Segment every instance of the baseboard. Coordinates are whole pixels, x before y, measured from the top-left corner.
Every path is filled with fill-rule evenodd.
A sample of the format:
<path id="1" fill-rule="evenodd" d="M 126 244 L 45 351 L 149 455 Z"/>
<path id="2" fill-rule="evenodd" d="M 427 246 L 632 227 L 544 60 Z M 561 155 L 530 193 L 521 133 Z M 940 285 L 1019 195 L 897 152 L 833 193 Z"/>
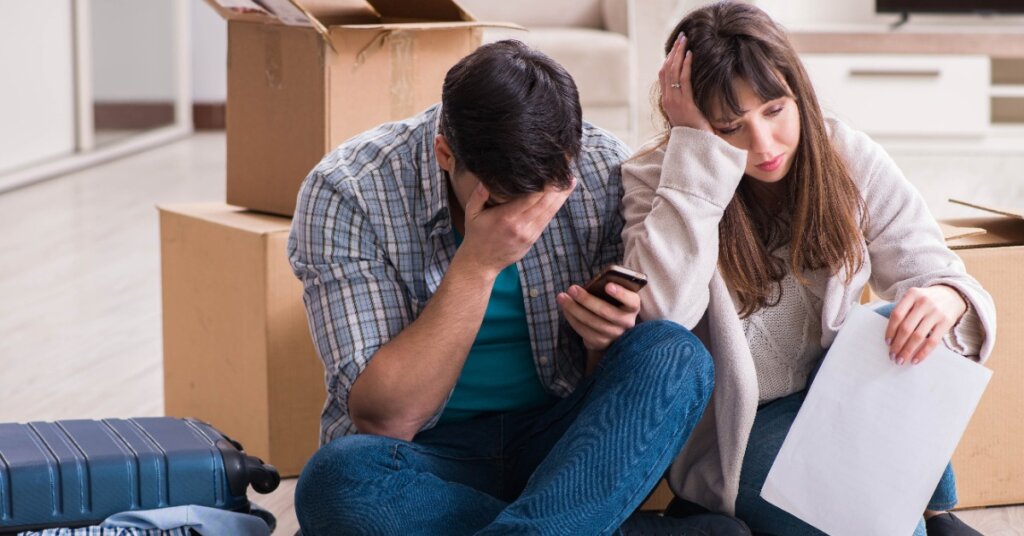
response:
<path id="1" fill-rule="evenodd" d="M 170 102 L 95 102 L 94 107 L 94 122 L 96 130 L 142 130 L 171 125 L 174 121 L 174 104 Z M 193 108 L 193 125 L 196 130 L 221 130 L 225 129 L 226 107 L 225 103 L 194 103 Z"/>
<path id="2" fill-rule="evenodd" d="M 193 105 L 193 121 L 195 130 L 224 130 L 226 122 L 226 107 L 225 103 L 197 103 Z"/>
<path id="3" fill-rule="evenodd" d="M 94 125 L 97 130 L 141 130 L 170 125 L 174 123 L 174 105 L 170 102 L 96 102 L 93 107 L 94 119 Z"/>

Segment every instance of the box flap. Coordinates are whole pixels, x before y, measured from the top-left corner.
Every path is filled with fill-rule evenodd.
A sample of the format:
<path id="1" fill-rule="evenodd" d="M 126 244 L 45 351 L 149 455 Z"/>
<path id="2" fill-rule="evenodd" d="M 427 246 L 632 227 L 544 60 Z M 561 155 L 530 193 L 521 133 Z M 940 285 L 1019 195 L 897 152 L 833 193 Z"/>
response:
<path id="1" fill-rule="evenodd" d="M 980 228 L 984 230 L 984 234 L 975 234 L 947 239 L 947 246 L 954 250 L 981 248 L 1015 246 L 1024 245 L 1024 221 L 1014 218 L 994 217 L 949 219 L 944 223 L 959 228 Z"/>
<path id="2" fill-rule="evenodd" d="M 256 0 L 269 11 L 276 16 L 279 21 L 287 25 L 294 26 L 311 26 L 315 27 L 319 24 L 316 18 L 302 7 L 291 0 Z"/>
<path id="3" fill-rule="evenodd" d="M 1019 219 L 1024 219 L 1024 208 L 1018 209 L 1014 209 L 1002 207 L 998 208 L 992 205 L 986 204 L 980 204 L 950 198 L 949 201 L 953 203 L 974 208 L 1001 215 Z"/>
<path id="4" fill-rule="evenodd" d="M 987 233 L 985 229 L 976 227 L 959 227 L 943 222 L 939 222 L 944 238 L 948 242 L 954 240 L 977 236 Z"/>
<path id="5" fill-rule="evenodd" d="M 381 23 L 392 22 L 472 22 L 476 19 L 451 0 L 418 0 L 414 1 L 404 0 L 258 0 L 260 1 L 289 2 L 297 6 L 315 20 L 325 26 Z"/>
<path id="6" fill-rule="evenodd" d="M 475 20 L 453 0 L 367 0 L 384 19 L 393 18 L 426 21 L 462 21 L 471 22 Z"/>
<path id="7" fill-rule="evenodd" d="M 205 0 L 221 17 L 227 20 L 266 23 L 282 23 L 287 25 L 313 27 L 323 35 L 326 35 L 326 30 L 313 15 L 291 0 Z M 360 20 L 366 22 L 379 19 L 376 17 L 359 19 L 355 18 L 351 20 Z"/>
<path id="8" fill-rule="evenodd" d="M 415 22 L 389 21 L 385 22 L 370 24 L 355 24 L 333 25 L 332 28 L 336 28 L 362 30 L 435 30 L 476 27 L 484 27 L 503 28 L 527 31 L 526 28 L 514 23 L 492 22 Z"/>
<path id="9" fill-rule="evenodd" d="M 205 0 L 224 20 L 235 20 L 266 23 L 275 22 L 277 18 L 254 0 Z"/>
<path id="10" fill-rule="evenodd" d="M 261 22 L 279 22 L 290 25 L 312 26 L 320 31 L 324 27 L 334 25 L 352 25 L 381 23 L 458 22 L 475 22 L 475 18 L 452 0 L 226 0 L 204 0 L 225 19 Z"/>
<path id="11" fill-rule="evenodd" d="M 959 236 L 947 237 L 947 245 L 952 249 L 967 249 L 987 247 L 999 247 L 1024 245 L 1024 209 L 997 208 L 989 204 L 983 204 L 954 199 L 948 199 L 953 203 L 978 209 L 990 213 L 987 217 L 965 218 L 945 221 L 948 226 L 962 229 L 979 228 L 984 230 L 984 234 L 959 232 Z"/>
<path id="12" fill-rule="evenodd" d="M 314 19 L 324 26 L 336 24 L 368 24 L 381 22 L 382 15 L 364 0 L 296 0 L 291 3 L 298 5 L 301 10 L 307 13 Z"/>

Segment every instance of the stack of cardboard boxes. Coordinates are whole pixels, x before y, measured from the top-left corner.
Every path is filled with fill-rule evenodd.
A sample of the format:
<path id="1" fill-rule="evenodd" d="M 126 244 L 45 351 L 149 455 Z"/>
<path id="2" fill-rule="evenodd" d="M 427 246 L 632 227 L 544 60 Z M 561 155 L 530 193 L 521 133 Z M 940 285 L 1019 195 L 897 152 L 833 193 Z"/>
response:
<path id="1" fill-rule="evenodd" d="M 228 22 L 227 203 L 160 206 L 164 326 L 165 412 L 172 416 L 189 416 L 206 420 L 279 469 L 283 476 L 296 476 L 318 445 L 320 413 L 325 399 L 324 373 L 310 336 L 302 300 L 302 286 L 291 272 L 285 248 L 299 185 L 322 156 L 348 138 L 381 123 L 410 116 L 440 100 L 440 90 L 447 70 L 481 43 L 481 25 L 452 0 L 207 0 Z"/>

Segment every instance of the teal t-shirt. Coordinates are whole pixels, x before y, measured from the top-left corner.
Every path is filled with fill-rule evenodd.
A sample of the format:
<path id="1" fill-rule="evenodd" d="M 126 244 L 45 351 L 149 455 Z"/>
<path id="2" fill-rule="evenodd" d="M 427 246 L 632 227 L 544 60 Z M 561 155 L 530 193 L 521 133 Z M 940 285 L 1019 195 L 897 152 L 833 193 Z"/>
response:
<path id="1" fill-rule="evenodd" d="M 553 397 L 546 392 L 539 379 L 534 362 L 521 285 L 517 266 L 513 264 L 500 272 L 495 282 L 481 327 L 472 346 L 453 393 L 440 418 L 440 423 L 464 420 L 486 412 L 509 411 L 536 407 L 549 403 Z M 463 238 L 456 232 L 456 244 L 461 244 Z"/>

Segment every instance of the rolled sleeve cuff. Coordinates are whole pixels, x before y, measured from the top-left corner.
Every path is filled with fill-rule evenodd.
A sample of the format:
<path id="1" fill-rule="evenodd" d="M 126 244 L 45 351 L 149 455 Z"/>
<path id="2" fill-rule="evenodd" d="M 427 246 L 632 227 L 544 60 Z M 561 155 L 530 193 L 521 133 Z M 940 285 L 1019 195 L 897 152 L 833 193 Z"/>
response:
<path id="1" fill-rule="evenodd" d="M 970 301 L 965 299 L 967 308 L 965 312 L 943 340 L 944 344 L 951 350 L 965 356 L 974 357 L 978 355 L 984 339 L 984 330 L 980 317 Z"/>

